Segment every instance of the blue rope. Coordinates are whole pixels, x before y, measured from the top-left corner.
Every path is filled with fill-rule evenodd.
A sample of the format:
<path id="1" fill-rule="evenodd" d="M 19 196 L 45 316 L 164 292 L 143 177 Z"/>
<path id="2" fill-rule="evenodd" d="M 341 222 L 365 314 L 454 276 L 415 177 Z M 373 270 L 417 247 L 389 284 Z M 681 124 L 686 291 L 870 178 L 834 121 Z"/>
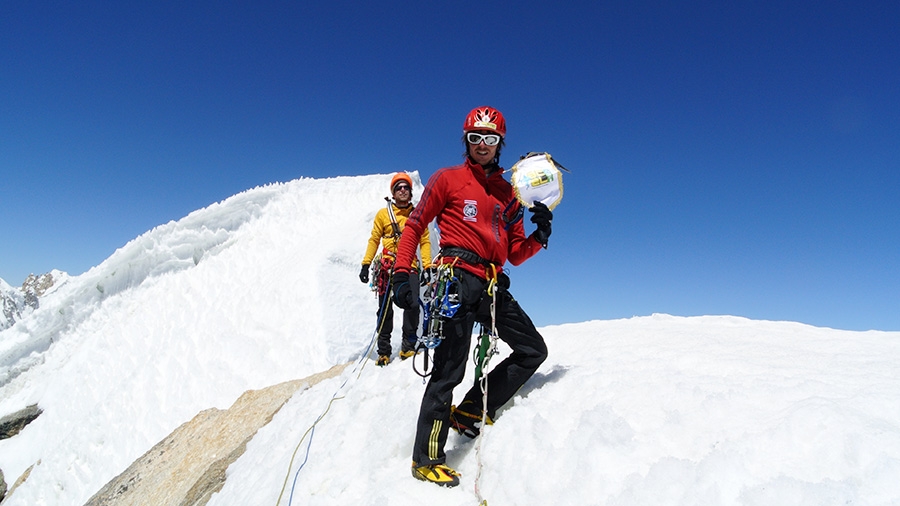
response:
<path id="1" fill-rule="evenodd" d="M 315 426 L 314 424 L 311 430 L 310 437 L 307 447 L 305 456 L 303 461 L 295 474 L 291 490 L 289 497 L 289 506 L 292 504 L 292 500 L 297 480 L 299 476 L 300 471 L 305 465 L 308 459 L 310 449 L 315 430 Z"/>

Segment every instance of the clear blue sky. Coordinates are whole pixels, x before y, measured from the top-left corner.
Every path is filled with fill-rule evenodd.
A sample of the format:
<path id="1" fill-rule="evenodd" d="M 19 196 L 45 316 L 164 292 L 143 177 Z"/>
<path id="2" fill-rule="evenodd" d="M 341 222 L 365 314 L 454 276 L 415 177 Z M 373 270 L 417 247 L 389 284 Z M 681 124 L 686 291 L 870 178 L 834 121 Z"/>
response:
<path id="1" fill-rule="evenodd" d="M 469 109 L 489 103 L 506 113 L 509 130 L 503 161 L 507 167 L 526 151 L 548 151 L 570 168 L 548 251 L 513 271 L 514 292 L 539 325 L 665 312 L 678 315 L 727 314 L 850 329 L 900 330 L 900 36 L 900 4 L 896 2 L 424 2 L 256 2 L 5 2 L 0 10 L 0 277 L 16 286 L 28 275 L 56 268 L 79 275 L 143 232 L 251 187 L 305 176 L 320 177 L 418 170 L 423 178 L 461 159 L 460 129 Z"/>

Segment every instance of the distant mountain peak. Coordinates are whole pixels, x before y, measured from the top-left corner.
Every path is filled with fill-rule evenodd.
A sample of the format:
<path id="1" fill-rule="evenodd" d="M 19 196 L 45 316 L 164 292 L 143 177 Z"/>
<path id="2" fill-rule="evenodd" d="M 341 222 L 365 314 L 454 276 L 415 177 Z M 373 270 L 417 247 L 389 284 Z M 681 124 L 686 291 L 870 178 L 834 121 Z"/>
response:
<path id="1" fill-rule="evenodd" d="M 30 274 L 23 283 L 21 288 L 25 296 L 25 304 L 36 310 L 39 306 L 40 297 L 44 295 L 49 290 L 54 286 L 56 279 L 53 272 L 38 275 Z"/>
<path id="2" fill-rule="evenodd" d="M 12 287 L 0 278 L 0 308 L 3 312 L 0 316 L 0 332 L 12 326 L 17 321 L 22 319 L 23 315 L 39 308 L 41 298 L 69 276 L 65 273 L 57 269 L 50 272 L 38 275 L 30 274 L 19 288 Z"/>

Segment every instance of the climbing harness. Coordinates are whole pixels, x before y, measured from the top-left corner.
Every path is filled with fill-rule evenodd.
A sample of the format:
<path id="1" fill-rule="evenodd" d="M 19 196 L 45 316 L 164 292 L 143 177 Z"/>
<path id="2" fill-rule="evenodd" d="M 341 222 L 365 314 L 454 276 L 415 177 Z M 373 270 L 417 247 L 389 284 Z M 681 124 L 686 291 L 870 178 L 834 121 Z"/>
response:
<path id="1" fill-rule="evenodd" d="M 445 319 L 452 318 L 460 307 L 458 279 L 454 273 L 455 260 L 451 263 L 437 264 L 437 258 L 435 262 L 438 266 L 430 282 L 426 286 L 420 304 L 423 309 L 423 316 L 422 335 L 418 339 L 413 360 L 413 370 L 424 379 L 432 373 L 428 372 L 429 352 L 441 344 L 443 337 L 443 324 Z M 415 356 L 419 355 L 420 350 L 423 358 L 423 367 L 421 373 L 416 366 Z"/>
<path id="2" fill-rule="evenodd" d="M 369 287 L 373 291 L 379 296 L 387 292 L 393 272 L 394 263 L 396 256 L 396 252 L 390 250 L 385 247 L 373 260 L 371 264 L 371 271 Z M 391 234 L 385 237 L 392 238 L 398 241 L 402 233 L 394 212 L 392 202 L 389 197 L 385 197 L 386 206 L 391 224 Z"/>

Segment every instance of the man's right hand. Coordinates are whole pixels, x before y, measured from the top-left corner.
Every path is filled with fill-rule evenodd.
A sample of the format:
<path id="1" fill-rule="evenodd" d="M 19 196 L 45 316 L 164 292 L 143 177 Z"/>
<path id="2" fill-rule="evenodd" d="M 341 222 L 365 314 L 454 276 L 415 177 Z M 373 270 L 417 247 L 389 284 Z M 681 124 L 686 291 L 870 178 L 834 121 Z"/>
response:
<path id="1" fill-rule="evenodd" d="M 363 283 L 368 283 L 369 281 L 369 264 L 363 264 L 360 271 L 359 276 L 360 281 Z"/>
<path id="2" fill-rule="evenodd" d="M 408 310 L 416 308 L 418 301 L 417 296 L 413 294 L 412 288 L 409 282 L 409 273 L 405 272 L 397 272 L 392 276 L 393 293 L 394 291 L 393 299 L 395 304 L 402 309 Z"/>

